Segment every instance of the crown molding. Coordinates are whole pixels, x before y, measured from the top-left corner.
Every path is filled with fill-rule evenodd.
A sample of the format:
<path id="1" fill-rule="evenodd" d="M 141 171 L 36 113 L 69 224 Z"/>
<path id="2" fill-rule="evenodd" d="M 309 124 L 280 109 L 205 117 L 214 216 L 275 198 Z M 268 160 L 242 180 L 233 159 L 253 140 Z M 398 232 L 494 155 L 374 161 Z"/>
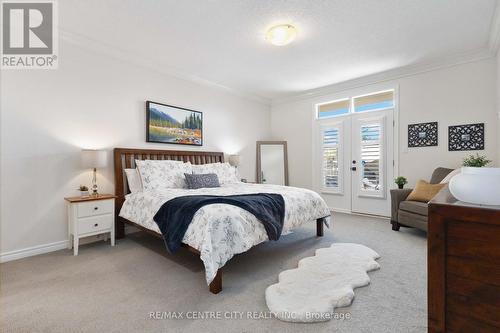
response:
<path id="1" fill-rule="evenodd" d="M 217 89 L 236 96 L 255 102 L 269 106 L 271 105 L 271 99 L 254 94 L 254 93 L 232 88 L 210 80 L 194 75 L 186 73 L 171 66 L 159 59 L 148 57 L 126 50 L 117 47 L 94 39 L 59 28 L 59 38 L 65 42 L 81 48 L 98 54 L 107 56 L 127 63 L 136 66 L 144 68 L 169 76 L 201 85 Z"/>
<path id="2" fill-rule="evenodd" d="M 489 47 L 445 57 L 437 58 L 430 61 L 405 66 L 321 87 L 308 90 L 281 98 L 267 98 L 248 91 L 244 91 L 226 86 L 210 80 L 178 70 L 159 59 L 145 57 L 136 53 L 96 40 L 59 28 L 60 39 L 68 43 L 89 51 L 125 62 L 132 65 L 144 68 L 169 76 L 219 90 L 264 105 L 271 106 L 293 102 L 346 90 L 397 79 L 404 77 L 477 61 L 483 60 L 494 56 L 500 45 L 500 5 L 497 5 L 492 21 Z"/>
<path id="3" fill-rule="evenodd" d="M 310 98 L 321 96 L 370 85 L 395 80 L 401 78 L 415 75 L 432 71 L 451 67 L 463 64 L 475 62 L 494 57 L 495 53 L 488 48 L 480 49 L 458 54 L 451 56 L 433 59 L 432 61 L 418 63 L 389 70 L 349 80 L 336 83 L 329 85 L 305 91 L 297 94 L 282 98 L 272 99 L 272 106 L 304 100 Z"/>
<path id="4" fill-rule="evenodd" d="M 498 52 L 500 45 L 500 2 L 497 1 L 496 4 L 491 23 L 489 41 L 489 47 L 492 52 L 496 54 Z"/>

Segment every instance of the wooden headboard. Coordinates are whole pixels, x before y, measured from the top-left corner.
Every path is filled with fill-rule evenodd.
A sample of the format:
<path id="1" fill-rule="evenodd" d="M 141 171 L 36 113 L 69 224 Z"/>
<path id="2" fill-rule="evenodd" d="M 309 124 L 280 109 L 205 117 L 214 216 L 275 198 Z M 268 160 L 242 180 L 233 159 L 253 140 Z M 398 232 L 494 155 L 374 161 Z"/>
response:
<path id="1" fill-rule="evenodd" d="M 224 154 L 220 152 L 188 151 L 166 150 L 140 149 L 122 148 L 114 148 L 114 162 L 115 184 L 115 194 L 119 199 L 124 197 L 129 191 L 124 169 L 135 168 L 135 160 L 175 160 L 187 162 L 189 161 L 193 164 L 203 164 L 220 162 L 224 162 Z"/>
<path id="2" fill-rule="evenodd" d="M 115 185 L 115 194 L 117 197 L 115 207 L 115 214 L 118 221 L 118 215 L 125 199 L 125 195 L 129 193 L 129 190 L 124 169 L 135 168 L 135 160 L 175 160 L 187 162 L 189 161 L 193 164 L 203 164 L 220 162 L 224 162 L 224 154 L 220 152 L 190 151 L 164 150 L 145 149 L 123 148 L 114 148 L 114 163 Z"/>

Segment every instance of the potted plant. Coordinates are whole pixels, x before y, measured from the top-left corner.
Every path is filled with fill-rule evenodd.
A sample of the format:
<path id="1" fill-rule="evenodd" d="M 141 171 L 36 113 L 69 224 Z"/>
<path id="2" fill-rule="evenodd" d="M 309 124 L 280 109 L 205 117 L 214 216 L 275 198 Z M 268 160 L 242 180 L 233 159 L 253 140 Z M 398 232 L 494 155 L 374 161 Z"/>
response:
<path id="1" fill-rule="evenodd" d="M 477 152 L 476 155 L 471 154 L 463 160 L 463 162 L 462 166 L 465 167 L 484 167 L 490 163 L 491 161 L 486 158 L 486 156 L 480 156 Z"/>
<path id="2" fill-rule="evenodd" d="M 408 183 L 407 179 L 406 178 L 402 176 L 397 176 L 399 177 L 395 178 L 394 182 L 397 184 L 399 189 L 403 189 L 404 185 Z"/>
<path id="3" fill-rule="evenodd" d="M 450 191 L 455 198 L 461 201 L 475 204 L 492 205 L 500 205 L 500 168 L 496 168 L 486 167 L 491 161 L 486 158 L 486 156 L 481 156 L 477 153 L 474 155 L 470 155 L 464 159 L 462 164 L 461 173 L 451 178 L 449 186 Z"/>
<path id="4" fill-rule="evenodd" d="M 80 195 L 83 196 L 87 196 L 89 195 L 89 191 L 88 187 L 84 185 L 80 185 L 79 187 Z"/>

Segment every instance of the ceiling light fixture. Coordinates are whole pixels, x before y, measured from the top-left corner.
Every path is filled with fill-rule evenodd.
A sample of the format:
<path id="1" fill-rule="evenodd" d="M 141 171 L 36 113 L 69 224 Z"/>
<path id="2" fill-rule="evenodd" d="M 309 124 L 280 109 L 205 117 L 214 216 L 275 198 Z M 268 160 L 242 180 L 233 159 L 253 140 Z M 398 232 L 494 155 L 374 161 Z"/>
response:
<path id="1" fill-rule="evenodd" d="M 265 39 L 272 44 L 277 46 L 281 46 L 286 45 L 290 43 L 295 39 L 297 35 L 297 31 L 295 27 L 289 24 L 283 24 L 281 25 L 277 25 L 270 28 L 265 35 Z"/>

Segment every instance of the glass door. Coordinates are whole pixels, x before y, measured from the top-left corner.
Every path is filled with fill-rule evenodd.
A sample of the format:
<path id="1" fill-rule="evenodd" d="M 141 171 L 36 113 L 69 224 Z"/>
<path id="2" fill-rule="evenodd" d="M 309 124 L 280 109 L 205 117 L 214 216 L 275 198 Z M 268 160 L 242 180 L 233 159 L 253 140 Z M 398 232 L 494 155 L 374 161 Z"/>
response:
<path id="1" fill-rule="evenodd" d="M 393 119 L 393 110 L 385 110 L 363 114 L 363 113 L 352 115 L 352 146 L 351 148 L 352 156 L 350 168 L 351 176 L 351 192 L 352 198 L 351 211 L 359 213 L 389 216 L 390 212 L 390 201 L 388 189 L 389 187 L 388 181 L 393 178 L 393 133 L 392 129 Z"/>

